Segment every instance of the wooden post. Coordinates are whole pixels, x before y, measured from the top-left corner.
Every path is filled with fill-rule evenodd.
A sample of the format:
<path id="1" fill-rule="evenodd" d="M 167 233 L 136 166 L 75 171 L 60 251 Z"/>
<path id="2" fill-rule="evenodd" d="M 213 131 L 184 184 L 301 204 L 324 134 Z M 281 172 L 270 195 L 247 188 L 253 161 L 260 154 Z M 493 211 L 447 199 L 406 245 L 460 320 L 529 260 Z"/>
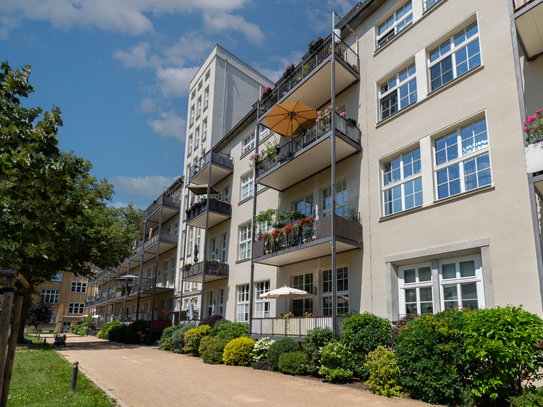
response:
<path id="1" fill-rule="evenodd" d="M 10 385 L 11 380 L 17 342 L 18 333 L 20 328 L 20 324 L 19 322 L 24 300 L 24 292 L 22 292 L 23 285 L 17 283 L 17 290 L 13 320 L 13 324 L 11 330 L 11 335 L 9 341 L 9 346 L 7 360 L 5 366 L 3 384 L 1 390 L 0 406 L 3 407 L 7 406 L 7 402 Z"/>
<path id="2" fill-rule="evenodd" d="M 14 277 L 6 277 L 5 280 L 1 318 L 0 316 L 0 389 L 3 388 L 4 370 L 6 362 L 8 338 L 14 291 Z"/>

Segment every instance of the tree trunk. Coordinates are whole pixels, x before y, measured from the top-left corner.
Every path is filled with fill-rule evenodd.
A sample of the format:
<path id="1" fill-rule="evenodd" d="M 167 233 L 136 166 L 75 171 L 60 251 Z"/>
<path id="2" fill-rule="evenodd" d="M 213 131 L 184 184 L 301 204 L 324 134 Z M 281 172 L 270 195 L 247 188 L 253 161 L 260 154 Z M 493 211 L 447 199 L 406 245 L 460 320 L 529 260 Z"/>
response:
<path id="1" fill-rule="evenodd" d="M 33 287 L 34 283 L 31 278 L 27 279 L 29 287 L 23 290 L 24 294 L 24 298 L 19 320 L 19 330 L 17 338 L 17 344 L 24 344 L 24 328 L 26 324 L 27 317 L 28 311 L 31 305 L 31 292 L 33 291 Z"/>

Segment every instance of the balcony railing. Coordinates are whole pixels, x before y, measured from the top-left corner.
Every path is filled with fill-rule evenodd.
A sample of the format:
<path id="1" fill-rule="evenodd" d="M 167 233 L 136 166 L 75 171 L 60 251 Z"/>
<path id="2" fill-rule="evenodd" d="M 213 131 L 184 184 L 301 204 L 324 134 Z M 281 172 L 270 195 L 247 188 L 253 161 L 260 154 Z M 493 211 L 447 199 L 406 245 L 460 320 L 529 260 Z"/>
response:
<path id="1" fill-rule="evenodd" d="M 324 136 L 328 136 L 331 129 L 331 115 L 323 117 L 320 121 L 304 131 L 304 133 L 292 137 L 290 141 L 280 147 L 275 156 L 264 160 L 257 165 L 257 178 L 269 171 L 280 164 L 294 158 L 297 152 L 313 144 L 317 144 Z M 336 134 L 353 142 L 358 146 L 361 142 L 361 132 L 356 126 L 356 122 L 345 119 L 336 113 L 335 122 Z"/>
<path id="2" fill-rule="evenodd" d="M 225 263 L 219 263 L 207 261 L 206 270 L 206 277 L 212 277 L 213 279 L 228 278 L 229 274 L 229 265 Z M 193 280 L 197 277 L 201 277 L 203 272 L 204 262 L 201 262 L 194 265 L 187 266 L 183 268 L 183 281 Z"/>
<path id="3" fill-rule="evenodd" d="M 189 175 L 189 181 L 191 180 L 211 162 L 227 169 L 233 172 L 233 161 L 231 157 L 227 155 L 218 152 L 210 151 L 197 161 L 194 166 L 190 168 Z"/>
<path id="4" fill-rule="evenodd" d="M 214 212 L 223 215 L 223 217 L 230 217 L 232 209 L 230 203 L 224 201 L 220 201 L 215 199 L 211 199 L 209 203 L 209 208 L 210 212 Z M 198 217 L 206 212 L 206 198 L 200 202 L 192 206 L 186 213 L 186 222 L 189 223 L 194 219 Z"/>
<path id="5" fill-rule="evenodd" d="M 145 210 L 143 215 L 143 219 L 146 219 L 152 214 L 161 206 L 168 206 L 173 208 L 180 209 L 180 202 L 172 196 L 170 196 L 163 194 L 156 200 Z"/>
<path id="6" fill-rule="evenodd" d="M 536 0 L 513 0 L 514 7 L 515 11 L 516 11 L 521 8 L 530 3 L 534 2 Z"/>
<path id="7" fill-rule="evenodd" d="M 279 80 L 274 88 L 268 96 L 262 100 L 260 105 L 261 109 L 260 115 L 264 113 L 277 103 L 288 93 L 307 77 L 311 75 L 316 68 L 330 57 L 332 52 L 332 37 L 330 35 L 302 58 L 301 63 L 297 65 L 294 69 L 284 74 L 283 78 Z M 337 58 L 345 63 L 348 67 L 358 74 L 358 54 L 347 45 L 336 37 L 335 53 Z"/>
<path id="8" fill-rule="evenodd" d="M 325 328 L 327 327 L 333 329 L 333 316 L 317 316 L 315 317 L 295 317 L 285 318 L 281 317 L 277 318 L 253 318 L 252 321 L 251 335 L 286 336 L 305 336 L 309 330 L 319 327 L 320 328 Z M 338 329 L 337 336 L 341 331 L 341 326 L 344 320 L 348 318 L 343 316 L 336 316 Z"/>

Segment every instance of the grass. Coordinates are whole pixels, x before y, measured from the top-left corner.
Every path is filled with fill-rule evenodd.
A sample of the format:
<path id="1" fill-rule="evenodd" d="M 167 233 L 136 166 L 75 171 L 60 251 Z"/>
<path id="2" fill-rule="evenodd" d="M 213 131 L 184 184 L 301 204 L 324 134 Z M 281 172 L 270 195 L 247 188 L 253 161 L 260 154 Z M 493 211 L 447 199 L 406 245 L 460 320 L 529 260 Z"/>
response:
<path id="1" fill-rule="evenodd" d="M 92 407 L 104 407 L 115 406 L 115 402 L 104 393 L 79 371 L 76 390 L 71 392 L 71 385 L 72 365 L 48 347 L 44 349 L 20 349 L 16 353 L 8 401 L 9 406 L 65 407 L 71 406 Z"/>

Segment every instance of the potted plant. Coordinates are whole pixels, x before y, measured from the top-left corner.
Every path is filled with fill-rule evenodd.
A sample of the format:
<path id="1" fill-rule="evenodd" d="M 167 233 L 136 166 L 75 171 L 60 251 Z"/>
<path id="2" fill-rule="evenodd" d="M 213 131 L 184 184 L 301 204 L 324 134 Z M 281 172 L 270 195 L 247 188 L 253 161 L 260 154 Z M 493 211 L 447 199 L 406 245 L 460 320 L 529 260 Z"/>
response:
<path id="1" fill-rule="evenodd" d="M 262 89 L 262 97 L 265 98 L 269 96 L 270 94 L 271 96 L 272 91 L 271 87 L 266 87 Z"/>
<path id="2" fill-rule="evenodd" d="M 528 137 L 530 143 L 535 143 L 539 141 L 543 140 L 543 115 L 541 110 L 537 110 L 535 116 L 527 116 L 524 125 L 524 132 L 527 133 Z"/>
<path id="3" fill-rule="evenodd" d="M 285 77 L 285 78 L 291 75 L 291 74 L 294 70 L 295 69 L 295 65 L 293 64 L 289 64 L 285 69 L 285 73 L 284 71 L 283 77 Z"/>
<path id="4" fill-rule="evenodd" d="M 323 44 L 324 40 L 323 38 L 319 36 L 317 39 L 312 41 L 308 44 L 310 53 L 311 52 L 313 52 L 319 49 L 322 44 Z"/>

